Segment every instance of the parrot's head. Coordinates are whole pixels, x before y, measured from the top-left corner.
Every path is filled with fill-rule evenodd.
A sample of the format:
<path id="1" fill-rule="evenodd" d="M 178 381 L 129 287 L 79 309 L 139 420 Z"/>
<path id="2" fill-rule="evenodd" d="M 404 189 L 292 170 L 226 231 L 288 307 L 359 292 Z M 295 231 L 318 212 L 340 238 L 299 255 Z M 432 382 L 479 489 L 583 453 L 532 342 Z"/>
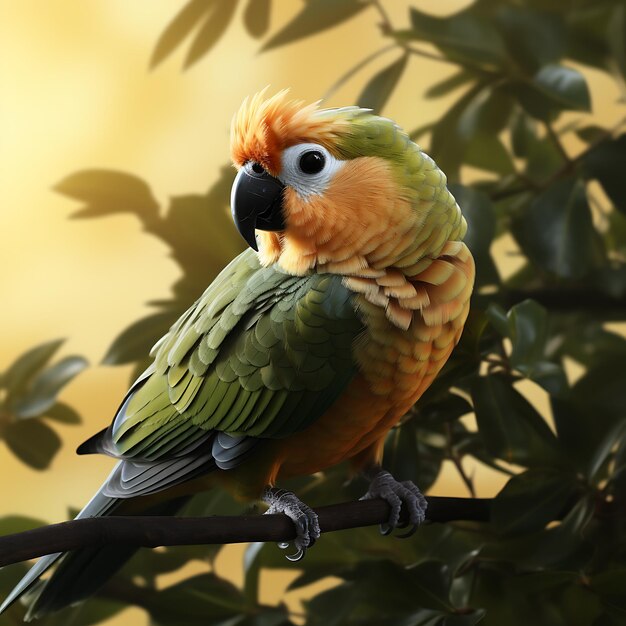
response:
<path id="1" fill-rule="evenodd" d="M 446 187 L 446 178 L 431 159 L 391 120 L 374 115 L 370 110 L 354 107 L 323 109 L 287 99 L 285 90 L 267 99 L 264 91 L 245 101 L 233 119 L 231 133 L 231 150 L 233 162 L 239 171 L 232 188 L 231 209 L 238 230 L 251 247 L 258 251 L 262 264 L 278 263 L 287 272 L 301 275 L 313 270 L 370 277 L 390 267 L 401 268 L 414 266 L 423 256 L 437 254 L 450 238 L 462 239 L 466 226 L 458 206 Z"/>

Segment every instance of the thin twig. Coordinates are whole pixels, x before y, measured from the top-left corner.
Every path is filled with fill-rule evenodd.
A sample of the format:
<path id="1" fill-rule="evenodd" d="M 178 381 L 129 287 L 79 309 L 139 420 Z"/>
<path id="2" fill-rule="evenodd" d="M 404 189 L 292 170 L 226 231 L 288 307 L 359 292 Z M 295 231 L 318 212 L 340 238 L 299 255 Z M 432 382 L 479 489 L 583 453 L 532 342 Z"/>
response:
<path id="1" fill-rule="evenodd" d="M 555 131 L 552 126 L 549 122 L 545 122 L 545 127 L 548 135 L 550 139 L 565 162 L 566 163 L 571 163 L 572 160 L 565 149 L 558 135 Z"/>
<path id="2" fill-rule="evenodd" d="M 326 101 L 348 80 L 367 65 L 374 60 L 385 53 L 396 48 L 398 44 L 392 43 L 377 50 L 358 63 L 347 71 L 338 79 L 333 84 L 324 94 L 321 99 L 322 101 Z"/>
<path id="3" fill-rule="evenodd" d="M 547 131 L 553 142 L 559 151 L 564 160 L 564 165 L 560 168 L 551 176 L 541 183 L 535 183 L 526 177 L 525 184 L 516 187 L 500 189 L 491 193 L 490 198 L 495 201 L 505 199 L 512 196 L 532 191 L 536 192 L 540 192 L 545 190 L 566 175 L 571 173 L 580 162 L 599 145 L 608 140 L 626 124 L 626 117 L 620 120 L 578 154 L 570 158 L 556 133 L 549 124 L 546 124 Z M 518 175 L 518 179 L 523 180 L 522 175 Z"/>
<path id="4" fill-rule="evenodd" d="M 462 460 L 459 454 L 454 448 L 452 444 L 452 430 L 450 422 L 445 422 L 446 436 L 446 445 L 448 457 L 451 459 L 456 469 L 472 498 L 476 497 L 475 487 L 472 479 L 466 473 L 462 465 Z"/>
<path id="5" fill-rule="evenodd" d="M 458 65 L 458 63 L 445 57 L 426 51 L 411 45 L 407 42 L 394 38 L 394 45 L 402 48 L 408 53 L 435 61 L 449 64 Z M 377 10 L 381 19 L 381 24 L 383 35 L 393 36 L 394 28 L 387 11 L 379 0 L 370 0 L 370 4 Z"/>

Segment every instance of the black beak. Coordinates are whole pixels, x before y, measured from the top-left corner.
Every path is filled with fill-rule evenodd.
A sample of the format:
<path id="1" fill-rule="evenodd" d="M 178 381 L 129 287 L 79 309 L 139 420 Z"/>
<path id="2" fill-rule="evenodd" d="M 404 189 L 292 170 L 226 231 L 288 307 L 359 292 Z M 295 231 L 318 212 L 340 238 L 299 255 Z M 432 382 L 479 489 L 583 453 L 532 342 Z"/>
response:
<path id="1" fill-rule="evenodd" d="M 270 231 L 279 231 L 284 230 L 285 226 L 282 203 L 284 185 L 277 179 L 263 170 L 256 173 L 255 169 L 261 170 L 260 166 L 248 163 L 241 168 L 234 181 L 231 192 L 231 209 L 233 220 L 239 232 L 251 248 L 258 251 L 255 235 L 255 229 Z"/>

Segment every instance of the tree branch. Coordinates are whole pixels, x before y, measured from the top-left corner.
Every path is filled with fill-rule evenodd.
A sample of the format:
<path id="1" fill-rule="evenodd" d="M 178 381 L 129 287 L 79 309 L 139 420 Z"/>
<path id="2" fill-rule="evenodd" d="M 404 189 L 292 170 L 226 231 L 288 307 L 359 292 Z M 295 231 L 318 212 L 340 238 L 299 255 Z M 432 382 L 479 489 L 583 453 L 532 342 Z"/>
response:
<path id="1" fill-rule="evenodd" d="M 58 523 L 32 530 L 0 537 L 0 567 L 44 555 L 87 547 L 118 545 L 131 545 L 141 547 L 236 543 L 258 541 L 277 542 L 294 540 L 295 536 L 294 525 L 286 515 L 271 515 L 217 516 L 208 517 L 118 516 L 89 518 Z M 385 501 L 377 499 L 337 504 L 316 509 L 322 533 L 375 525 L 386 522 L 389 515 L 389 506 Z M 427 520 L 434 522 L 446 522 L 458 520 L 489 521 L 492 499 L 437 497 L 429 496 L 428 501 Z"/>
<path id="2" fill-rule="evenodd" d="M 502 294 L 503 298 L 503 305 L 508 308 L 529 298 L 534 300 L 551 311 L 572 312 L 596 312 L 607 318 L 623 319 L 626 314 L 626 296 L 614 297 L 597 289 L 589 288 L 565 287 L 561 288 L 557 286 L 525 290 L 505 289 Z"/>

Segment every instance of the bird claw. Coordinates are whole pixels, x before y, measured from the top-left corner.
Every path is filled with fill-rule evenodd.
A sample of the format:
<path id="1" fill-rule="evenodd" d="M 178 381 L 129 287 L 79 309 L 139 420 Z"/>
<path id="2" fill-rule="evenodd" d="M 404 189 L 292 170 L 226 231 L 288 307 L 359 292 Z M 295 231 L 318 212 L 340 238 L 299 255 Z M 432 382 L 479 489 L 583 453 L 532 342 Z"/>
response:
<path id="1" fill-rule="evenodd" d="M 401 539 L 409 538 L 414 535 L 419 527 L 419 525 L 417 524 L 413 524 L 411 528 L 406 532 L 395 536 L 396 538 Z"/>
<path id="2" fill-rule="evenodd" d="M 265 514 L 273 514 L 282 513 L 288 516 L 295 524 L 297 536 L 293 543 L 296 551 L 293 555 L 284 555 L 290 562 L 297 562 L 304 558 L 308 548 L 312 547 L 321 534 L 317 514 L 309 507 L 300 500 L 292 492 L 276 489 L 267 489 L 263 495 L 263 500 L 270 506 Z M 280 542 L 277 546 L 283 550 L 288 549 L 292 542 Z"/>
<path id="3" fill-rule="evenodd" d="M 380 534 L 389 535 L 395 528 L 401 528 L 411 525 L 410 530 L 395 537 L 400 538 L 407 538 L 413 535 L 419 526 L 424 522 L 427 505 L 427 501 L 417 486 L 411 481 L 398 482 L 389 472 L 381 470 L 373 479 L 367 492 L 360 500 L 381 498 L 388 502 L 391 508 L 389 519 L 386 523 L 380 525 Z M 402 503 L 406 506 L 409 515 L 408 524 L 399 525 L 399 520 Z"/>

